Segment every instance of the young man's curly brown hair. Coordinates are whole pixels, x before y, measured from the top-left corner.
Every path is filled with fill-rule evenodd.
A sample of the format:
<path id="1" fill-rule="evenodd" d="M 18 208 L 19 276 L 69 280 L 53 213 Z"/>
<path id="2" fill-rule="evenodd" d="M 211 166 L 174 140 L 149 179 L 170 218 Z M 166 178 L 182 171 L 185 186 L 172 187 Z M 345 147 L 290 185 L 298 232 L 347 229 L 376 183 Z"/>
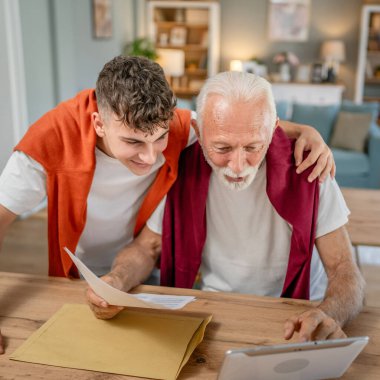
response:
<path id="1" fill-rule="evenodd" d="M 117 56 L 105 65 L 99 75 L 96 85 L 96 94 L 99 111 L 102 113 L 103 117 L 108 117 L 112 111 L 124 124 L 146 133 L 153 134 L 159 127 L 167 128 L 169 120 L 173 118 L 173 110 L 176 105 L 176 99 L 167 82 L 162 68 L 156 63 L 144 57 L 133 57 Z"/>

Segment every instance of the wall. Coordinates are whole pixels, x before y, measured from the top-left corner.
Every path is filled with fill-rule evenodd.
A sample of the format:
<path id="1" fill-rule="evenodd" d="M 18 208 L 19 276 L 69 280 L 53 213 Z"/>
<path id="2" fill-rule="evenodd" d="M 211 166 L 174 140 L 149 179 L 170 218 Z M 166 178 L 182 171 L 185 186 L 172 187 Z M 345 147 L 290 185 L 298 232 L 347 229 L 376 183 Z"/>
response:
<path id="1" fill-rule="evenodd" d="M 56 104 L 52 44 L 51 22 L 50 17 L 49 0 L 19 0 L 20 13 L 22 29 L 22 35 L 24 56 L 26 80 L 27 99 L 29 122 L 32 123 L 38 119 L 48 109 L 52 108 Z"/>
<path id="2" fill-rule="evenodd" d="M 6 44 L 7 38 L 5 26 L 5 7 L 2 1 L 0 3 L 0 51 L 2 52 L 0 55 L 0 119 L 1 126 L 0 131 L 0 171 L 2 171 L 9 156 L 12 150 L 12 147 L 14 143 L 13 139 L 12 124 L 12 108 L 10 92 L 11 92 L 11 85 L 9 79 L 9 66 L 8 55 L 9 53 Z"/>
<path id="3" fill-rule="evenodd" d="M 92 35 L 92 31 L 91 8 L 90 1 L 84 0 L 75 0 L 74 13 L 75 16 L 74 21 L 76 56 L 76 80 L 77 86 L 76 91 L 95 86 L 96 79 L 104 64 L 115 56 L 121 54 L 127 41 L 133 40 L 134 35 L 133 4 L 132 0 L 113 0 L 113 37 L 109 39 L 94 39 Z"/>
<path id="4" fill-rule="evenodd" d="M 108 39 L 94 39 L 93 35 L 90 0 L 20 0 L 20 11 L 22 19 L 23 38 L 24 42 L 25 70 L 28 100 L 29 122 L 33 122 L 58 103 L 73 96 L 80 90 L 94 86 L 99 72 L 105 63 L 113 57 L 122 53 L 124 45 L 134 38 L 134 5 L 133 0 L 113 0 L 113 37 Z"/>
<path id="5" fill-rule="evenodd" d="M 0 0 L 0 107 L 0 171 L 4 168 L 13 147 L 27 129 L 28 122 L 26 100 L 26 93 L 24 73 L 24 62 L 22 46 L 21 27 L 19 2 L 15 0 Z"/>
<path id="6" fill-rule="evenodd" d="M 354 95 L 354 86 L 357 60 L 360 23 L 360 14 L 362 2 L 358 0 L 311 0 L 311 18 L 308 41 L 295 43 L 285 42 L 272 42 L 268 40 L 267 34 L 268 4 L 269 0 L 220 0 L 221 8 L 221 70 L 227 70 L 230 59 L 249 59 L 254 56 L 265 61 L 271 68 L 275 69 L 271 63 L 273 56 L 277 53 L 283 51 L 292 51 L 306 64 L 316 62 L 319 58 L 319 51 L 321 42 L 327 39 L 341 39 L 345 42 L 346 50 L 346 61 L 341 67 L 341 79 L 346 87 L 345 97 L 352 99 Z"/>

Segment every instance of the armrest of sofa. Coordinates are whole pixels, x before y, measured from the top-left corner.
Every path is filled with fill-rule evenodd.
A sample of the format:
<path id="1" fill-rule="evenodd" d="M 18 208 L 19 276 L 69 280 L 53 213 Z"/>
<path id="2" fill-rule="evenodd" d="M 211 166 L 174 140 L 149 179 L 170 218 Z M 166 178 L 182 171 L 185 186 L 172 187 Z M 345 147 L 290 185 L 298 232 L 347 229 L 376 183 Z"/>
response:
<path id="1" fill-rule="evenodd" d="M 368 148 L 370 168 L 370 186 L 373 188 L 380 188 L 380 127 L 375 124 L 372 124 L 369 134 L 369 141 Z"/>

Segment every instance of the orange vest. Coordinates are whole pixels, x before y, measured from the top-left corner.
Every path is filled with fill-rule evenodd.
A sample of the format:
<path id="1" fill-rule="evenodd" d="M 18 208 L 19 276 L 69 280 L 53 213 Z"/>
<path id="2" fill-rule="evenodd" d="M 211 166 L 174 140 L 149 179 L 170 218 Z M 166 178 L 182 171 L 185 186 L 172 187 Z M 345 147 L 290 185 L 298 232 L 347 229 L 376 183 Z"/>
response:
<path id="1" fill-rule="evenodd" d="M 98 111 L 95 90 L 84 90 L 75 97 L 58 105 L 55 109 L 51 110 L 30 127 L 26 134 L 14 149 L 25 153 L 43 166 L 47 176 L 48 216 L 49 276 L 79 277 L 77 269 L 63 249 L 66 246 L 74 252 L 85 225 L 87 212 L 87 199 L 93 179 L 96 164 L 95 151 L 97 136 L 91 122 L 91 114 Z M 163 153 L 165 157 L 165 163 L 160 169 L 144 200 L 137 216 L 134 234 L 138 234 L 154 210 L 173 184 L 177 176 L 178 168 L 178 159 L 181 152 L 187 145 L 190 125 L 190 111 L 184 110 L 176 110 L 170 126 L 168 145 Z"/>

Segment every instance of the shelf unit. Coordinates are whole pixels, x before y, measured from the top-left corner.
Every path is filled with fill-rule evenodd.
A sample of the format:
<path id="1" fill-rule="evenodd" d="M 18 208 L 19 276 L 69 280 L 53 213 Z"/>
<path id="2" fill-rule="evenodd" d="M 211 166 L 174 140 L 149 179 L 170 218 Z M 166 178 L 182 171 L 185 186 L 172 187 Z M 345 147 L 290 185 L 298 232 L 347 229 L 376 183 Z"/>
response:
<path id="1" fill-rule="evenodd" d="M 215 75 L 219 70 L 220 23 L 220 5 L 218 1 L 196 1 L 148 0 L 147 5 L 147 28 L 148 35 L 154 42 L 159 54 L 166 49 L 184 51 L 184 72 L 182 76 L 175 78 L 176 80 L 170 82 L 177 97 L 190 98 L 197 95 L 206 78 Z"/>
<path id="2" fill-rule="evenodd" d="M 363 6 L 361 20 L 361 29 L 358 59 L 358 66 L 356 82 L 355 102 L 360 103 L 363 101 L 380 101 L 380 5 L 368 5 Z"/>
<path id="3" fill-rule="evenodd" d="M 289 103 L 296 103 L 314 105 L 339 105 L 342 100 L 342 96 L 345 89 L 343 85 L 327 83 L 326 84 L 304 83 L 272 83 L 272 89 L 274 97 L 276 101 L 285 101 Z"/>

